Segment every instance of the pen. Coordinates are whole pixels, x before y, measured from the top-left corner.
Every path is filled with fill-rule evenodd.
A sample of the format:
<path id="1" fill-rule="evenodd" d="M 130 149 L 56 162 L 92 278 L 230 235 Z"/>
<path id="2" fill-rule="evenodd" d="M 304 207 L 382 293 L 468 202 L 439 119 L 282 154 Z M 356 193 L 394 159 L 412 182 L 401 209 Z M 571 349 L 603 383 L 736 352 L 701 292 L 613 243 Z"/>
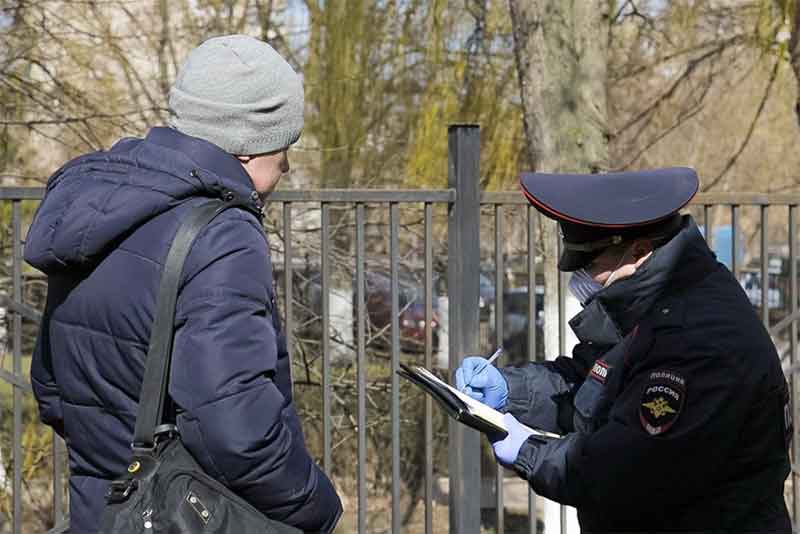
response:
<path id="1" fill-rule="evenodd" d="M 473 375 L 474 376 L 478 374 L 484 370 L 488 365 L 492 365 L 502 353 L 504 348 L 498 347 L 496 351 L 491 355 L 484 365 L 474 372 Z M 471 384 L 466 383 L 461 390 L 462 392 Z"/>
<path id="2" fill-rule="evenodd" d="M 485 365 L 481 368 L 479 372 L 486 368 L 486 366 L 491 365 L 492 365 L 497 358 L 501 355 L 503 351 L 503 347 L 498 347 L 498 348 L 487 361 Z"/>

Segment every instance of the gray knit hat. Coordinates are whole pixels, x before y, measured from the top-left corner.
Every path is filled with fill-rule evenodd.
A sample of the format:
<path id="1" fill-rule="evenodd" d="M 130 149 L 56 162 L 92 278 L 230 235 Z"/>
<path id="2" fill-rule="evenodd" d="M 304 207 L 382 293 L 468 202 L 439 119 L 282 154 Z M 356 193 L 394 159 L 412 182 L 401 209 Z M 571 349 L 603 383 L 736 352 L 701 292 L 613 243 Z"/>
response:
<path id="1" fill-rule="evenodd" d="M 181 70 L 169 94 L 170 126 L 185 134 L 206 140 L 235 155 L 252 155 L 282 150 L 297 141 L 303 128 L 304 95 L 301 79 L 288 63 L 267 43 L 245 35 L 228 35 L 207 40 L 191 52 Z"/>

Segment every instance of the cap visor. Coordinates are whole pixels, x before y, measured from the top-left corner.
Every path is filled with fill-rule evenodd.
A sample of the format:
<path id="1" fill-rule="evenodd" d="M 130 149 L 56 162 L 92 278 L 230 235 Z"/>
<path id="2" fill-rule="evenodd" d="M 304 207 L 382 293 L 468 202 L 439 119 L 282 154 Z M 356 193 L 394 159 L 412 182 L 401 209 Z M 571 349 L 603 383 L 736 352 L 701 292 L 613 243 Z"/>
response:
<path id="1" fill-rule="evenodd" d="M 645 225 L 661 220 L 684 207 L 695 195 L 700 184 L 694 169 L 677 167 L 644 171 L 599 174 L 595 175 L 578 174 L 522 173 L 520 177 L 520 186 L 525 197 L 540 212 L 552 219 L 593 227 L 614 229 Z"/>

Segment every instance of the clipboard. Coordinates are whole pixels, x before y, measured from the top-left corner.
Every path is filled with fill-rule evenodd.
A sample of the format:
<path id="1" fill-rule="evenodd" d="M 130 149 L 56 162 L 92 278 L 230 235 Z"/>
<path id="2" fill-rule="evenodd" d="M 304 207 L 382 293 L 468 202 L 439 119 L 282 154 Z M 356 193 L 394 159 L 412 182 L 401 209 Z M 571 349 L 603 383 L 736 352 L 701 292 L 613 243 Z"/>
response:
<path id="1" fill-rule="evenodd" d="M 443 410 L 452 418 L 495 439 L 502 439 L 508 435 L 508 431 L 503 420 L 503 414 L 461 392 L 440 379 L 425 367 L 400 363 L 400 368 L 396 372 L 401 376 L 414 384 L 432 397 Z M 535 435 L 551 438 L 560 438 L 560 435 L 540 430 L 524 427 Z"/>

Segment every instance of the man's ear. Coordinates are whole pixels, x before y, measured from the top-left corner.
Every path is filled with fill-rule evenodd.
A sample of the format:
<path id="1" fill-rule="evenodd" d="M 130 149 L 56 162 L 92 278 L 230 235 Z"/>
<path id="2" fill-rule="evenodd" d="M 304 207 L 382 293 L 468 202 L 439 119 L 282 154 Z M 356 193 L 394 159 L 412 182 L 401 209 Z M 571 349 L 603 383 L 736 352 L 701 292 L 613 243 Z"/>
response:
<path id="1" fill-rule="evenodd" d="M 637 266 L 653 252 L 654 248 L 652 240 L 645 238 L 635 239 L 632 249 L 633 258 L 636 262 Z"/>

